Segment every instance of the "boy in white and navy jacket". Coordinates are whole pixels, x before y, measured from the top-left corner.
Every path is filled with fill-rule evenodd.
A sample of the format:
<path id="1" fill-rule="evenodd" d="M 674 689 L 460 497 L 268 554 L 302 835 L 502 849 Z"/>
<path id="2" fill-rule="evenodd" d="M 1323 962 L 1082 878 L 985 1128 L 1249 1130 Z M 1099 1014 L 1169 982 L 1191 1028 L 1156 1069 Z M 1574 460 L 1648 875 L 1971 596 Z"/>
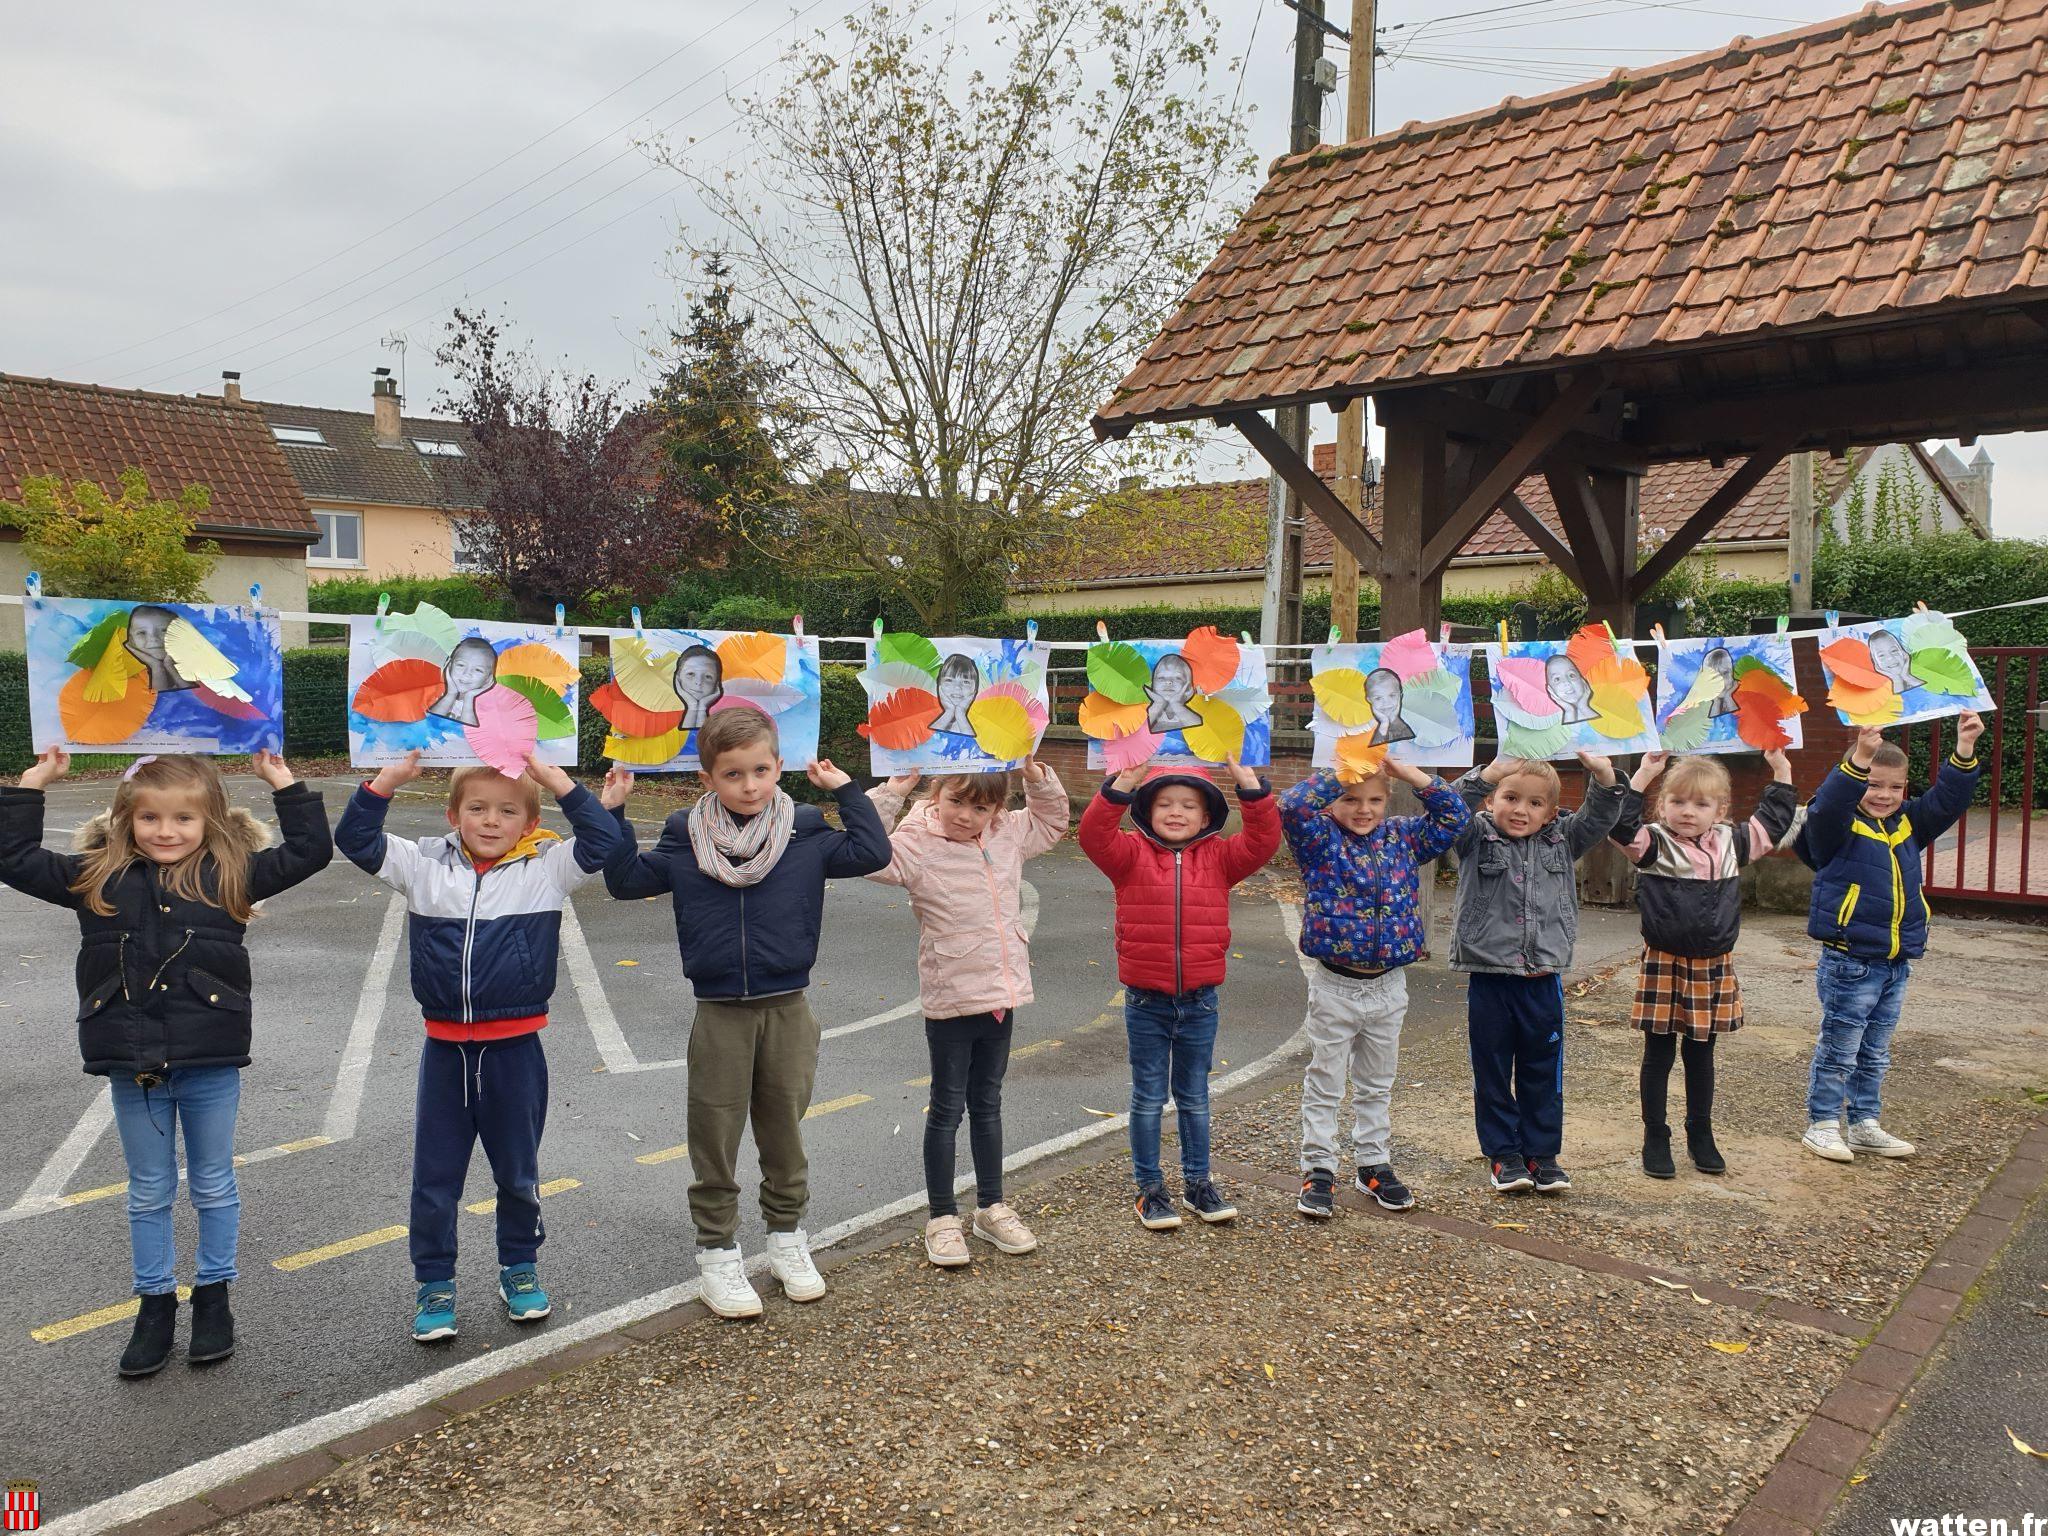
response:
<path id="1" fill-rule="evenodd" d="M 628 788 L 608 780 L 603 802 L 557 768 L 529 756 L 527 773 L 514 780 L 485 767 L 463 768 L 452 774 L 446 813 L 452 835 L 412 841 L 383 832 L 391 796 L 421 772 L 416 751 L 360 786 L 336 828 L 336 844 L 353 863 L 406 895 L 412 987 L 424 1013 L 426 1035 L 418 1077 L 409 1236 L 417 1290 L 412 1335 L 422 1343 L 455 1337 L 456 1213 L 474 1146 L 481 1139 L 498 1189 L 496 1220 L 501 1297 L 513 1322 L 536 1322 L 551 1310 L 534 1265 L 544 1234 L 538 1203 L 538 1148 L 546 1113 L 547 1069 L 539 1038 L 556 979 L 561 913 L 575 887 L 598 872 L 622 844 L 608 805 Z M 555 795 L 575 834 L 567 841 L 539 828 L 539 786 Z"/>

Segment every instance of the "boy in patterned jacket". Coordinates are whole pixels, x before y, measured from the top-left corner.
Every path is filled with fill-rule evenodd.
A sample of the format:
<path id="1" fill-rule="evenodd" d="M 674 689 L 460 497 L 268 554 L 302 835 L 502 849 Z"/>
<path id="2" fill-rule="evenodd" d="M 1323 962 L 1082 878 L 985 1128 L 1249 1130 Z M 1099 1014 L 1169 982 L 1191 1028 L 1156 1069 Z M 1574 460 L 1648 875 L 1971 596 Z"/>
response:
<path id="1" fill-rule="evenodd" d="M 1459 794 L 1421 769 L 1389 759 L 1378 774 L 1347 785 L 1325 769 L 1293 786 L 1279 800 L 1282 829 L 1306 887 L 1300 941 L 1302 953 L 1314 961 L 1305 1026 L 1312 1054 L 1303 1080 L 1300 1213 L 1318 1220 L 1333 1216 L 1339 1115 L 1348 1067 L 1353 1091 L 1352 1145 L 1357 1169 L 1356 1187 L 1387 1210 L 1408 1210 L 1416 1200 L 1390 1164 L 1390 1102 L 1407 999 L 1404 968 L 1422 956 L 1426 939 L 1419 904 L 1419 868 L 1449 850 L 1471 817 Z M 1424 816 L 1387 818 L 1392 777 L 1412 786 L 1423 801 Z"/>

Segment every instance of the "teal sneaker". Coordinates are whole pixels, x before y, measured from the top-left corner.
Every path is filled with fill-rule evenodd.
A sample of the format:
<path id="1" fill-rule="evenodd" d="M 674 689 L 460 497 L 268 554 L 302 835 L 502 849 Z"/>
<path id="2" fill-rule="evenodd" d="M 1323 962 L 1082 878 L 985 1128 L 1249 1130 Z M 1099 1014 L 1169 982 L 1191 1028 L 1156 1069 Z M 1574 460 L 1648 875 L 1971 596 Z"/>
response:
<path id="1" fill-rule="evenodd" d="M 501 1269 L 499 1291 L 511 1320 L 516 1323 L 535 1322 L 549 1315 L 551 1308 L 549 1297 L 538 1281 L 535 1264 L 528 1262 Z"/>
<path id="2" fill-rule="evenodd" d="M 425 1343 L 455 1338 L 458 1332 L 455 1315 L 455 1282 L 451 1280 L 421 1282 L 417 1290 L 415 1315 L 412 1326 L 412 1336 L 416 1341 Z"/>

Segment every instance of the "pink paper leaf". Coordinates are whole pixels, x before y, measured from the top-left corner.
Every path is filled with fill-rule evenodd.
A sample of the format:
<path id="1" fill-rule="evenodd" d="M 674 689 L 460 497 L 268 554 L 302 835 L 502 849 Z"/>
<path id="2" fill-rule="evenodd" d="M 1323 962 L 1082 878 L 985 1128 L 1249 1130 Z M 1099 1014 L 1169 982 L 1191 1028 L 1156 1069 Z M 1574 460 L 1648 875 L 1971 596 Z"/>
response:
<path id="1" fill-rule="evenodd" d="M 1494 666 L 1499 685 L 1504 688 L 1515 705 L 1529 715 L 1544 718 L 1560 715 L 1562 711 L 1549 695 L 1546 684 L 1545 663 L 1540 658 L 1500 658 Z"/>
<path id="2" fill-rule="evenodd" d="M 475 705 L 479 724 L 464 727 L 463 735 L 479 761 L 512 779 L 525 772 L 525 758 L 538 747 L 537 716 L 533 703 L 516 690 L 494 686 L 477 697 Z"/>
<path id="3" fill-rule="evenodd" d="M 1379 665 L 1393 671 L 1405 681 L 1435 670 L 1440 664 L 1436 651 L 1429 643 L 1424 629 L 1417 629 L 1398 636 L 1384 644 L 1380 652 Z"/>
<path id="4" fill-rule="evenodd" d="M 1122 772 L 1146 762 L 1160 746 L 1163 737 L 1145 728 L 1135 732 L 1104 741 L 1102 746 L 1104 763 L 1113 772 Z"/>

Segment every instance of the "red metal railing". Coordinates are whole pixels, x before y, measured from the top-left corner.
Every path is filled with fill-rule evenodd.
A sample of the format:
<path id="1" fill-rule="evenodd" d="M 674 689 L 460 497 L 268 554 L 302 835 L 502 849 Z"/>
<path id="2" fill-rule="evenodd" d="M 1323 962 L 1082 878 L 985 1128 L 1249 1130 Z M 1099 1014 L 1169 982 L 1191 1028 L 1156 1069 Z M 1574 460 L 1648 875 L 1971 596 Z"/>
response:
<path id="1" fill-rule="evenodd" d="M 2048 905 L 2048 862 L 2036 857 L 2032 848 L 2037 835 L 2048 837 L 2048 814 L 2039 807 L 2035 784 L 2037 740 L 2043 729 L 2041 682 L 2048 647 L 1984 647 L 1971 651 L 1999 708 L 1988 715 L 1977 755 L 1985 764 L 1985 777 L 1974 802 L 1951 833 L 1926 850 L 1923 881 L 1929 895 L 1981 901 Z M 1918 745 L 1914 735 L 1924 732 L 1931 773 L 1936 775 L 1954 740 L 1951 721 L 1935 721 L 1908 731 L 1909 750 Z"/>

